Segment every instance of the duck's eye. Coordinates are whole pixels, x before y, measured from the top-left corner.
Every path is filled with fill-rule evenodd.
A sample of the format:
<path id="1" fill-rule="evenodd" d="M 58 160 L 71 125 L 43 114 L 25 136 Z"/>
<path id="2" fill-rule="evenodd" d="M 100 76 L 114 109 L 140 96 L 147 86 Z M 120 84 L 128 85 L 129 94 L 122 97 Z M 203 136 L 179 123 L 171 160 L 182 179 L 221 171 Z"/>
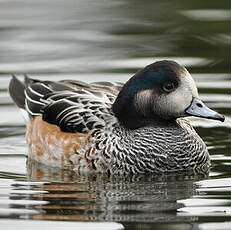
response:
<path id="1" fill-rule="evenodd" d="M 163 85 L 163 90 L 167 92 L 171 92 L 173 90 L 175 86 L 173 82 L 168 82 Z"/>

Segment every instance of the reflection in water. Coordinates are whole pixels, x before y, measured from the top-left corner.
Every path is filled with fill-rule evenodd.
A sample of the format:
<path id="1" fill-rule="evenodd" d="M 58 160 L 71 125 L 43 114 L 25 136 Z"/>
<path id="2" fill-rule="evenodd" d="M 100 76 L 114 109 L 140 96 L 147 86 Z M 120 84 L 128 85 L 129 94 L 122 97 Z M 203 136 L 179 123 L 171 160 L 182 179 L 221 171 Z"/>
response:
<path id="1" fill-rule="evenodd" d="M 34 191 L 43 191 L 32 195 L 30 199 L 36 199 L 48 202 L 47 204 L 37 205 L 35 209 L 43 212 L 30 217 L 34 219 L 59 220 L 83 220 L 131 222 L 170 222 L 195 221 L 195 217 L 176 217 L 176 211 L 183 206 L 177 200 L 186 199 L 196 194 L 196 186 L 194 182 L 205 177 L 205 175 L 196 175 L 187 173 L 155 175 L 123 176 L 108 176 L 100 174 L 94 175 L 78 175 L 71 171 L 67 171 L 49 167 L 30 160 L 27 163 L 28 175 L 29 181 L 44 181 L 46 183 L 36 186 L 30 188 Z"/>

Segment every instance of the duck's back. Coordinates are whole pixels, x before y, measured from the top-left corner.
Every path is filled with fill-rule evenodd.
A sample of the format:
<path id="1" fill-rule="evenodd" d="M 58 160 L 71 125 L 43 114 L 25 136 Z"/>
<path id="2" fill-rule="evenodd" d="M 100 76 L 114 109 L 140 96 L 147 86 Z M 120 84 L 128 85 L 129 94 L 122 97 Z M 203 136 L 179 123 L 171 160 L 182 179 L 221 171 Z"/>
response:
<path id="1" fill-rule="evenodd" d="M 37 116 L 42 116 L 43 120 L 51 124 L 57 125 L 62 131 L 74 133 L 86 133 L 95 128 L 104 127 L 113 117 L 111 114 L 111 107 L 122 85 L 121 83 L 116 83 L 100 82 L 88 84 L 80 81 L 69 80 L 65 80 L 57 82 L 51 81 L 44 81 L 36 80 L 26 77 L 24 82 L 19 81 L 15 76 L 11 81 L 9 89 L 11 96 L 17 105 L 22 109 L 26 110 L 31 120 Z"/>

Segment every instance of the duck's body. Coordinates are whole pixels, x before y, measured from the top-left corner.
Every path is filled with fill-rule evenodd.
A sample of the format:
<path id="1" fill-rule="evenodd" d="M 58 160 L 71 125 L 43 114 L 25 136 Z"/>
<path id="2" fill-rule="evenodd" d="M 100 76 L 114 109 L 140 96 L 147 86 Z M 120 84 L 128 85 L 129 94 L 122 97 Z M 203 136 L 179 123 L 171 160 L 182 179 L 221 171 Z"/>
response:
<path id="1" fill-rule="evenodd" d="M 26 78 L 23 84 L 15 78 L 12 79 L 9 89 L 11 96 L 19 107 L 27 111 L 30 118 L 28 122 L 26 137 L 29 149 L 29 157 L 45 164 L 56 167 L 70 168 L 80 172 L 87 172 L 130 173 L 165 172 L 200 169 L 204 171 L 210 167 L 209 155 L 205 144 L 195 131 L 186 118 L 186 109 L 190 113 L 196 109 L 191 107 L 194 99 L 198 96 L 194 85 L 187 87 L 187 83 L 192 79 L 180 80 L 174 76 L 188 74 L 185 69 L 174 62 L 165 61 L 155 63 L 140 71 L 124 85 L 117 83 L 96 83 L 88 84 L 77 81 L 65 81 L 57 82 L 33 80 Z M 168 98 L 170 94 L 174 98 L 180 98 L 181 105 L 170 105 Z M 214 112 L 205 116 L 215 119 L 222 120 L 222 116 Z M 176 89 L 184 86 L 186 88 L 180 96 Z M 145 77 L 151 73 L 156 78 L 150 81 L 151 76 Z M 155 104 L 156 98 L 163 104 Z M 165 76 L 175 73 L 171 78 Z M 200 104 L 200 109 L 205 104 Z M 185 97 L 186 102 L 181 99 Z"/>
<path id="2" fill-rule="evenodd" d="M 209 156 L 206 146 L 198 135 L 190 125 L 184 118 L 180 119 L 175 123 L 166 125 L 162 124 L 151 125 L 133 130 L 126 129 L 116 124 L 106 129 L 96 129 L 85 134 L 75 134 L 63 132 L 56 126 L 43 121 L 41 116 L 38 116 L 32 120 L 28 127 L 26 137 L 29 148 L 29 157 L 35 160 L 48 165 L 74 169 L 79 172 L 94 171 L 115 173 L 130 172 L 134 173 L 175 171 L 200 168 L 204 171 L 208 170 L 210 165 Z"/>

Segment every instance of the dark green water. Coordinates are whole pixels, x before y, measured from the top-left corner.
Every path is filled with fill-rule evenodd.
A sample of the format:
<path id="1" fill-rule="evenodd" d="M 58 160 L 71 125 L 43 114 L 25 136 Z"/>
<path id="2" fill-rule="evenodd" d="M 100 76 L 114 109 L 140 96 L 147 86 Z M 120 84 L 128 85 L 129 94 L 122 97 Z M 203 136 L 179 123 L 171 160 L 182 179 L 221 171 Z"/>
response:
<path id="1" fill-rule="evenodd" d="M 0 0 L 0 109 L 1 113 L 0 124 L 0 224 L 11 229 L 21 228 L 25 223 L 28 228 L 41 229 L 45 220 L 50 229 L 59 229 L 61 222 L 55 221 L 65 221 L 64 229 L 80 229 L 75 225 L 79 221 L 86 221 L 86 225 L 92 229 L 97 229 L 97 225 L 87 225 L 93 221 L 121 223 L 127 229 L 230 229 L 231 223 L 231 67 L 231 2 L 227 0 L 221 1 L 198 1 L 173 0 L 155 1 L 121 0 L 117 1 L 107 0 L 69 0 L 65 1 L 57 0 L 43 1 L 27 0 L 9 1 Z M 101 175 L 89 176 L 78 176 L 70 172 L 49 168 L 30 162 L 26 162 L 25 128 L 23 119 L 7 94 L 7 87 L 12 73 L 21 76 L 25 73 L 37 78 L 58 80 L 67 78 L 84 80 L 88 82 L 101 80 L 106 81 L 125 81 L 139 69 L 159 59 L 173 59 L 184 65 L 192 74 L 198 86 L 201 97 L 210 107 L 225 115 L 227 120 L 223 123 L 207 120 L 193 119 L 192 122 L 209 147 L 213 166 L 208 176 L 183 174 L 120 177 L 107 178 Z M 104 224 L 99 229 L 116 229 L 121 226 Z"/>

